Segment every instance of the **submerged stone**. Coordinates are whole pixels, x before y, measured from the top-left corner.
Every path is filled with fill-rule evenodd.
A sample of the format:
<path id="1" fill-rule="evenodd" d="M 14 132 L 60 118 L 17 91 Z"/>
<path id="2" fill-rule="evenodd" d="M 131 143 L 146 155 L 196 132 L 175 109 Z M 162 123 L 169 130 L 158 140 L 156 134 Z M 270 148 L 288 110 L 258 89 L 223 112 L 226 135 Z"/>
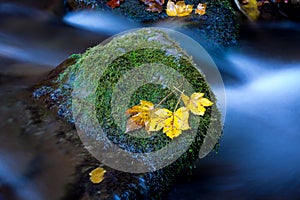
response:
<path id="1" fill-rule="evenodd" d="M 64 196 L 68 199 L 162 199 L 171 186 L 177 175 L 184 170 L 191 170 L 199 156 L 199 151 L 204 148 L 212 149 L 218 140 L 222 129 L 221 116 L 216 105 L 216 99 L 204 76 L 197 68 L 192 59 L 165 31 L 151 28 L 145 28 L 117 36 L 103 44 L 98 45 L 89 49 L 83 54 L 73 55 L 50 73 L 46 80 L 38 84 L 34 92 L 34 96 L 41 104 L 45 104 L 67 122 L 76 125 L 79 137 L 75 134 L 69 139 L 70 143 L 78 143 L 80 137 L 82 144 L 78 150 L 82 152 L 78 161 L 75 179 Z M 179 87 L 189 95 L 194 92 L 203 92 L 205 96 L 214 102 L 213 107 L 208 107 L 204 116 L 191 116 L 190 121 L 191 129 L 183 132 L 181 136 L 172 140 L 160 131 L 152 135 L 148 135 L 142 128 L 130 134 L 125 133 L 126 120 L 125 109 L 138 104 L 140 100 L 148 100 L 156 104 L 173 90 L 173 86 Z M 102 166 L 107 171 L 102 182 L 98 184 L 92 184 L 89 179 L 89 172 L 98 166 Z M 180 94 L 173 93 L 160 105 L 171 110 L 176 106 Z M 151 157 L 152 152 L 158 152 L 167 145 L 168 149 L 162 151 L 155 157 Z M 108 150 L 114 145 L 120 148 L 115 152 Z M 124 161 L 120 155 L 128 156 Z M 130 153 L 125 155 L 124 151 Z"/>

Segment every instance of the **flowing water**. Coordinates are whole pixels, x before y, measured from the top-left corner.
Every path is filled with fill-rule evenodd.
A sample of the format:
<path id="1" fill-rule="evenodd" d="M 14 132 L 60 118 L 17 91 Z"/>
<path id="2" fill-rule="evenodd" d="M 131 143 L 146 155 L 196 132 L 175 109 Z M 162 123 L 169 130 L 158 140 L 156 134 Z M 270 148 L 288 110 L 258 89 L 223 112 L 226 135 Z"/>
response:
<path id="1" fill-rule="evenodd" d="M 268 28 L 264 24 L 256 25 L 245 25 L 241 30 L 240 48 L 226 52 L 226 59 L 230 64 L 228 70 L 232 70 L 230 74 L 239 77 L 240 82 L 226 84 L 227 106 L 227 114 L 225 122 L 224 134 L 218 154 L 213 154 L 199 161 L 191 179 L 179 182 L 170 198 L 183 199 L 191 199 L 195 196 L 199 199 L 300 199 L 300 182 L 298 178 L 300 174 L 300 126 L 299 122 L 300 110 L 300 49 L 299 24 L 281 22 Z M 281 24 L 284 28 L 288 25 L 290 29 L 280 28 Z"/>
<path id="2" fill-rule="evenodd" d="M 240 33 L 241 37 L 238 47 L 223 49 L 210 49 L 209 51 L 219 68 L 225 83 L 227 102 L 227 112 L 225 122 L 224 133 L 218 153 L 213 153 L 197 162 L 192 176 L 179 178 L 169 195 L 169 199 L 300 199 L 300 124 L 298 123 L 300 115 L 300 24 L 282 21 L 256 24 L 242 22 Z M 27 116 L 27 108 L 22 102 L 22 98 L 30 91 L 30 87 L 69 55 L 82 52 L 87 48 L 100 42 L 108 36 L 130 28 L 140 27 L 119 17 L 106 15 L 100 17 L 95 14 L 83 15 L 87 18 L 80 17 L 82 21 L 75 20 L 83 13 L 68 15 L 62 21 L 49 13 L 10 4 L 0 4 L 0 91 L 1 95 L 0 142 L 0 199 L 56 199 L 63 191 L 63 184 L 68 182 L 73 167 L 71 158 L 64 152 L 55 148 L 55 141 L 49 140 L 45 141 L 40 139 L 45 132 L 51 132 L 51 124 L 45 127 L 38 127 L 39 131 L 32 135 L 24 134 L 24 127 L 32 121 L 32 116 Z M 110 23 L 104 26 L 90 26 L 96 23 Z M 78 27 L 71 27 L 68 23 Z"/>

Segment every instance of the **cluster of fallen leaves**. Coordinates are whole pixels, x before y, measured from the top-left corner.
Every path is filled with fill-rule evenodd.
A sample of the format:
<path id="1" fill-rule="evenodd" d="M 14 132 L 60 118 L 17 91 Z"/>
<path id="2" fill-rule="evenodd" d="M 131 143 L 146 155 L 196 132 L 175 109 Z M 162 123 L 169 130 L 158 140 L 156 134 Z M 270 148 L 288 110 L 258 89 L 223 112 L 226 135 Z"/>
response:
<path id="1" fill-rule="evenodd" d="M 181 92 L 181 96 L 179 98 L 176 106 L 173 112 L 165 108 L 157 108 L 152 102 L 141 100 L 139 105 L 136 105 L 126 110 L 126 112 L 130 117 L 127 122 L 126 128 L 126 132 L 128 132 L 139 129 L 144 127 L 148 133 L 162 130 L 168 137 L 172 139 L 179 136 L 182 132 L 182 131 L 190 129 L 189 118 L 190 112 L 196 115 L 204 116 L 206 109 L 205 107 L 211 106 L 213 103 L 208 99 L 204 97 L 204 93 L 193 93 L 190 97 Z M 103 181 L 106 170 L 101 167 L 97 167 L 89 173 L 90 177 L 90 181 L 94 184 L 98 184 Z M 176 109 L 181 99 L 186 106 Z M 157 106 L 167 98 L 165 97 Z"/>
<path id="2" fill-rule="evenodd" d="M 184 1 L 180 1 L 176 2 L 176 3 L 170 0 L 167 3 L 167 5 L 166 12 L 168 16 L 177 16 L 179 17 L 186 16 L 190 15 L 193 11 L 193 6 L 195 5 L 186 5 Z M 165 0 L 140 0 L 147 6 L 146 10 L 148 11 L 161 13 L 163 10 L 163 5 L 165 4 Z M 202 4 L 200 2 L 195 10 L 195 14 L 204 15 L 206 12 L 206 3 Z M 108 0 L 107 5 L 113 9 L 120 6 L 120 4 L 125 0 Z"/>
<path id="3" fill-rule="evenodd" d="M 187 16 L 191 14 L 192 13 L 194 9 L 193 8 L 194 5 L 186 5 L 184 1 L 179 1 L 175 4 L 173 1 L 169 0 L 167 4 L 167 7 L 166 12 L 168 16 L 179 16 L 177 17 Z M 202 4 L 200 2 L 197 6 L 196 10 L 195 8 L 195 13 L 200 15 L 204 15 L 206 12 L 206 3 Z"/>
<path id="4" fill-rule="evenodd" d="M 149 133 L 154 131 L 158 131 L 162 130 L 168 137 L 172 139 L 179 136 L 182 132 L 182 131 L 190 129 L 189 118 L 190 112 L 194 114 L 204 116 L 206 109 L 205 107 L 211 106 L 213 103 L 208 99 L 204 97 L 204 93 L 193 93 L 190 97 L 186 95 L 182 92 L 177 104 L 173 112 L 165 108 L 156 108 L 152 102 L 141 100 L 139 105 L 136 105 L 126 110 L 126 114 L 130 116 L 127 122 L 126 129 L 125 133 L 132 131 L 145 127 L 145 130 Z M 185 107 L 181 107 L 177 109 L 177 107 L 181 99 L 185 105 Z"/>

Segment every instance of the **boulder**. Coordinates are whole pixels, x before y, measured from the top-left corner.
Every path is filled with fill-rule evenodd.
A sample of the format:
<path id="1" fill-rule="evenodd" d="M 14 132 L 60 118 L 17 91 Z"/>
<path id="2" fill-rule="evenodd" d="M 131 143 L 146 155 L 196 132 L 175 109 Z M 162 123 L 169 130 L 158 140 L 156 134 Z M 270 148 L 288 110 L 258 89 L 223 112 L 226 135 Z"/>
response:
<path id="1" fill-rule="evenodd" d="M 63 119 L 67 126 L 76 127 L 78 134 L 74 131 L 68 131 L 72 134 L 58 136 L 65 139 L 76 147 L 79 153 L 75 160 L 77 164 L 75 178 L 67 188 L 64 199 L 163 199 L 178 174 L 184 170 L 191 170 L 199 156 L 199 152 L 204 148 L 211 149 L 215 147 L 216 143 L 206 141 L 218 141 L 222 130 L 221 115 L 216 105 L 217 101 L 203 74 L 199 71 L 191 57 L 162 29 L 145 28 L 114 37 L 104 43 L 88 49 L 85 53 L 72 55 L 49 74 L 45 80 L 36 85 L 33 94 L 37 104 L 43 108 L 51 110 Z M 125 133 L 126 119 L 125 110 L 131 106 L 139 104 L 140 100 L 147 100 L 157 104 L 161 100 L 168 96 L 160 106 L 172 110 L 176 105 L 180 95 L 173 91 L 175 86 L 189 95 L 193 92 L 201 92 L 215 104 L 208 108 L 203 116 L 190 115 L 190 121 L 191 129 L 183 131 L 182 135 L 172 140 L 160 131 L 150 136 L 144 129 L 135 130 L 132 134 Z M 142 160 L 145 165 L 130 168 L 130 162 L 124 162 L 117 156 L 121 151 L 141 154 L 137 161 Z M 107 171 L 102 182 L 94 185 L 89 178 L 89 172 L 100 165 Z M 100 145 L 103 135 L 113 144 L 121 148 L 119 152 L 105 152 L 109 145 L 104 148 Z M 177 144 L 164 151 L 159 152 L 160 160 L 150 159 L 145 154 L 150 154 L 172 144 Z M 88 143 L 89 139 L 96 143 Z M 98 126 L 93 126 L 94 122 Z"/>

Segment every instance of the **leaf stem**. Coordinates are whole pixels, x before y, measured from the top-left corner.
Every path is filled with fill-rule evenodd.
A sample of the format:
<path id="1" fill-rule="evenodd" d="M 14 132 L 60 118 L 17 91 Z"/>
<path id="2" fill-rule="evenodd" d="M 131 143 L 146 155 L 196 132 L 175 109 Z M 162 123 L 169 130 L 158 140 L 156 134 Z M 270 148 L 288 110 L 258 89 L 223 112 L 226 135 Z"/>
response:
<path id="1" fill-rule="evenodd" d="M 170 95 L 174 93 L 174 91 L 171 91 L 168 95 L 163 98 L 155 107 L 156 108 L 166 100 Z M 174 86 L 173 87 L 178 90 L 180 90 Z M 178 87 L 180 88 L 183 84 L 182 84 Z"/>
<path id="2" fill-rule="evenodd" d="M 173 86 L 175 90 L 176 90 L 182 94 L 184 94 L 184 91 L 179 90 L 177 87 Z"/>
<path id="3" fill-rule="evenodd" d="M 182 95 L 184 91 L 183 89 L 182 93 L 179 98 L 176 105 L 174 110 L 173 112 L 174 114 L 179 104 L 182 97 Z"/>

